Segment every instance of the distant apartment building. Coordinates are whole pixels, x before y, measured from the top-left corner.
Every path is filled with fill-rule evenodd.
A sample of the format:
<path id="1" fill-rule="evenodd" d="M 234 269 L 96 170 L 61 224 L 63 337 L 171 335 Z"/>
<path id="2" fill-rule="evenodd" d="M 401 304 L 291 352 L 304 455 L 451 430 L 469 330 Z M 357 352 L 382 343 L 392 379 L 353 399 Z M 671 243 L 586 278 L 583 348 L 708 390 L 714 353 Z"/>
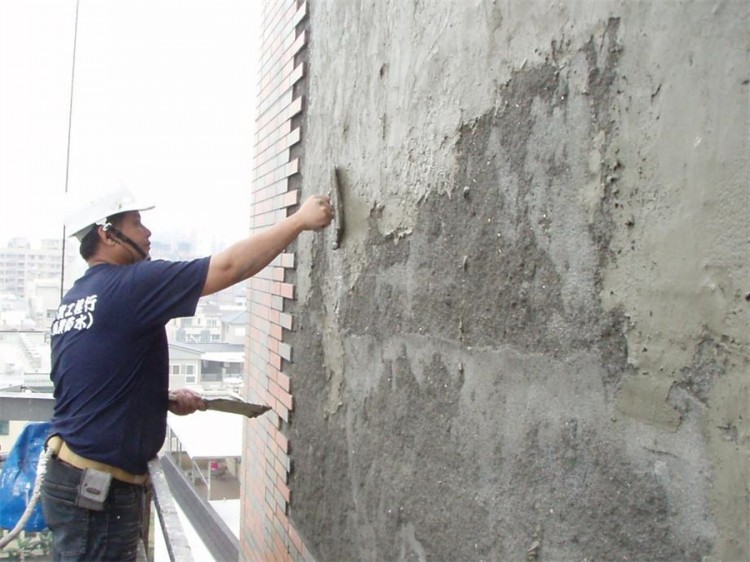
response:
<path id="1" fill-rule="evenodd" d="M 9 293 L 23 299 L 26 295 L 27 285 L 32 279 L 47 278 L 61 279 L 62 273 L 62 262 L 61 258 L 62 244 L 60 240 L 43 240 L 40 247 L 33 247 L 27 239 L 21 238 L 16 238 L 11 240 L 7 247 L 0 249 L 0 292 Z"/>
<path id="2" fill-rule="evenodd" d="M 243 344 L 247 332 L 248 314 L 241 306 L 216 300 L 202 299 L 199 303 L 196 313 L 193 317 L 186 317 L 173 320 L 166 326 L 170 342 L 190 344 L 204 344 L 221 342 L 235 344 Z M 231 297 L 231 293 L 224 296 Z"/>
<path id="3" fill-rule="evenodd" d="M 171 334 L 176 342 L 192 344 L 203 343 L 219 342 L 221 338 L 221 331 L 220 318 L 209 316 L 197 315 L 193 317 L 180 318 L 173 321 L 175 328 Z"/>
<path id="4" fill-rule="evenodd" d="M 28 279 L 23 298 L 10 293 L 0 293 L 0 329 L 48 330 L 56 313 L 60 300 L 60 283 L 59 279 L 46 277 Z"/>
<path id="5" fill-rule="evenodd" d="M 46 329 L 50 326 L 56 315 L 61 296 L 59 280 L 51 278 L 38 278 L 30 281 L 27 285 L 27 299 L 29 315 L 35 326 Z"/>
<path id="6" fill-rule="evenodd" d="M 41 279 L 54 280 L 58 285 L 58 295 L 60 281 L 63 276 L 63 241 L 59 239 L 45 239 L 33 245 L 27 238 L 13 238 L 6 247 L 0 248 L 0 293 L 9 294 L 21 299 L 28 298 L 31 283 Z M 65 245 L 66 267 L 73 264 L 76 258 L 75 248 Z M 66 274 L 66 286 L 70 284 Z"/>
<path id="7" fill-rule="evenodd" d="M 243 344 L 217 343 L 210 343 L 188 344 L 170 342 L 169 347 L 170 388 L 187 387 L 195 387 L 205 391 L 219 390 L 236 391 L 241 382 L 244 365 L 244 348 Z"/>
<path id="8" fill-rule="evenodd" d="M 42 330 L 0 330 L 0 390 L 5 389 L 27 390 L 35 392 L 52 392 L 52 385 L 50 379 L 50 367 L 49 338 L 48 333 Z"/>
<path id="9" fill-rule="evenodd" d="M 195 316 L 175 319 L 167 325 L 167 332 L 170 345 L 170 387 L 188 386 L 199 387 L 204 391 L 219 390 L 238 392 L 241 384 L 245 358 L 244 349 L 249 317 L 247 311 L 232 303 L 231 293 L 227 292 L 215 300 L 207 298 L 200 301 Z"/>
<path id="10" fill-rule="evenodd" d="M 170 388 L 177 388 L 193 386 L 197 386 L 201 384 L 201 351 L 193 346 L 171 343 L 169 345 L 169 370 L 170 368 L 169 384 Z"/>

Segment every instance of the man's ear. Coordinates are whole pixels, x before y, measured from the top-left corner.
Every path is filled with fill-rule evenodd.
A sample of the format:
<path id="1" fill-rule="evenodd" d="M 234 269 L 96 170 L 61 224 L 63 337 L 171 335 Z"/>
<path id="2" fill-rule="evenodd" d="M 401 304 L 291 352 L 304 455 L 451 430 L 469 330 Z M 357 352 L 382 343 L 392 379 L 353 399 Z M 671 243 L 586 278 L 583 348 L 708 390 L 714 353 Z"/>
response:
<path id="1" fill-rule="evenodd" d="M 102 225 L 96 225 L 97 233 L 101 242 L 108 245 L 114 245 L 115 241 L 112 236 L 110 232 L 108 232 Z"/>

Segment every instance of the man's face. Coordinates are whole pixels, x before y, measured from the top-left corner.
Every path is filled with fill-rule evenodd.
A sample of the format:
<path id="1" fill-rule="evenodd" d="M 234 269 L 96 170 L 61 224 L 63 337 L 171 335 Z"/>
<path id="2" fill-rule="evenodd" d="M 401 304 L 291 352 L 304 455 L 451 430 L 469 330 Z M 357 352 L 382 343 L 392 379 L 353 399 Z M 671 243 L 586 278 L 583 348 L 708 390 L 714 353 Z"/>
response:
<path id="1" fill-rule="evenodd" d="M 118 227 L 122 233 L 129 237 L 132 241 L 148 255 L 150 251 L 150 243 L 149 239 L 152 233 L 146 226 L 142 224 L 140 212 L 136 211 L 132 211 L 123 213 L 123 217 Z M 134 250 L 125 243 L 124 248 L 134 253 Z"/>

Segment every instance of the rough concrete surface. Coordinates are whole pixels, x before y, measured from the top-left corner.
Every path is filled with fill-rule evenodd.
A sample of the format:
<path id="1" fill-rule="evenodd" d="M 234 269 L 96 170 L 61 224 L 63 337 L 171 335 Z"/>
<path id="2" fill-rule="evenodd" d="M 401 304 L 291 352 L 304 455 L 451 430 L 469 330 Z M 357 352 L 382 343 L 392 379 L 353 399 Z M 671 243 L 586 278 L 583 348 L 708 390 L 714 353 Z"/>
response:
<path id="1" fill-rule="evenodd" d="M 290 517 L 317 561 L 526 560 L 750 560 L 748 400 L 750 288 L 749 163 L 750 7 L 742 0 L 648 1 L 314 0 L 309 5 L 301 180 L 303 194 L 330 190 L 332 167 L 339 166 L 346 228 L 340 249 L 332 249 L 332 231 L 299 240 L 290 365 L 295 406 L 288 427 L 292 457 Z"/>

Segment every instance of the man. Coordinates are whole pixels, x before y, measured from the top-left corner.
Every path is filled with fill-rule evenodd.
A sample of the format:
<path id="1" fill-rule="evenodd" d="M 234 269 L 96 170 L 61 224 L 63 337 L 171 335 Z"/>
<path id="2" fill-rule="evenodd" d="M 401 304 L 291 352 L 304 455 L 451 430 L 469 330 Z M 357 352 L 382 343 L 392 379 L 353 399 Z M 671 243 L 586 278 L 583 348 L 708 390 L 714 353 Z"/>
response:
<path id="1" fill-rule="evenodd" d="M 330 224 L 334 214 L 328 196 L 311 196 L 295 213 L 264 231 L 241 240 L 216 255 L 191 261 L 149 260 L 151 231 L 142 223 L 140 213 L 153 207 L 138 202 L 127 189 L 119 189 L 89 203 L 66 220 L 66 227 L 81 241 L 80 252 L 89 267 L 62 300 L 51 330 L 52 364 L 51 377 L 54 384 L 55 405 L 48 446 L 53 451 L 43 483 L 43 510 L 48 525 L 54 535 L 53 552 L 54 560 L 136 560 L 148 461 L 156 455 L 165 439 L 167 410 L 182 416 L 206 408 L 200 396 L 187 388 L 168 392 L 168 348 L 165 326 L 170 319 L 194 315 L 199 298 L 223 290 L 261 271 L 303 231 L 322 229 Z"/>

